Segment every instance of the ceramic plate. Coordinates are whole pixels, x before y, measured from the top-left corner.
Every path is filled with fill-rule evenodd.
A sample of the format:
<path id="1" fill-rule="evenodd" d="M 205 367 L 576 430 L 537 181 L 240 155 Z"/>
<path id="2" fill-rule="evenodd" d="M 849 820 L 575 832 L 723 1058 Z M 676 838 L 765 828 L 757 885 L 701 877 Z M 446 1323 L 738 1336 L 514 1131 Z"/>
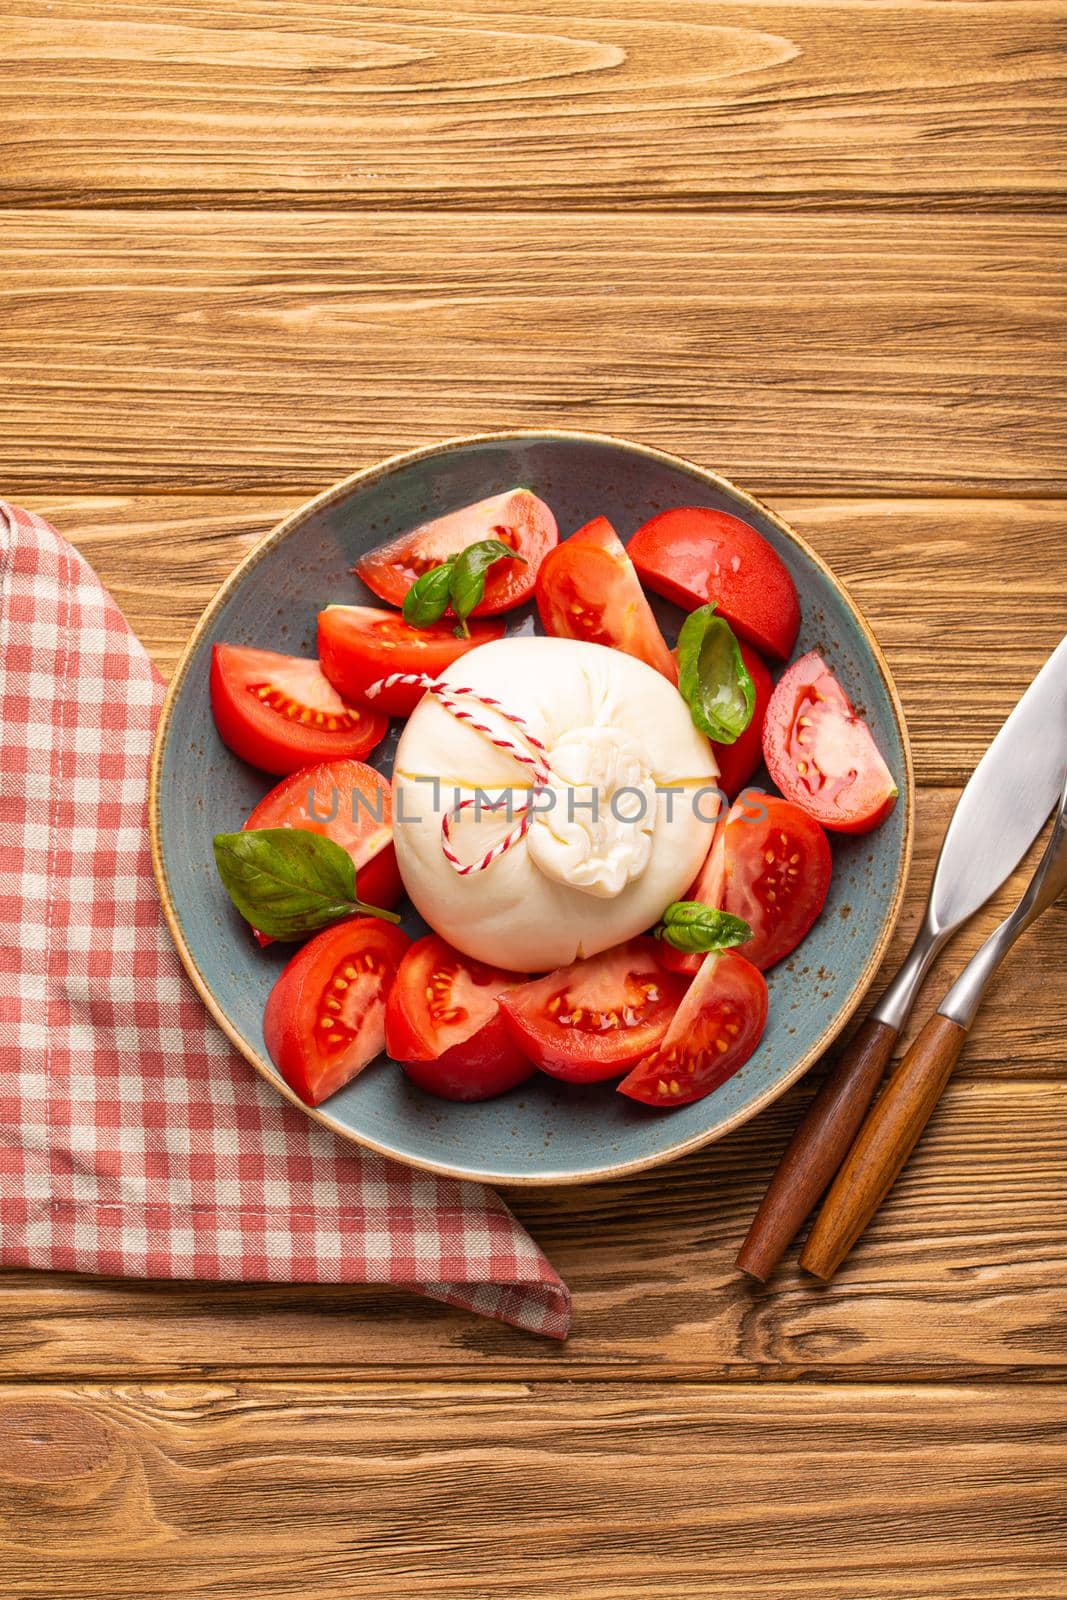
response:
<path id="1" fill-rule="evenodd" d="M 653 1167 L 727 1134 L 781 1094 L 829 1045 L 859 1003 L 884 953 L 900 908 L 912 838 L 911 759 L 899 700 L 879 647 L 855 604 L 819 557 L 780 518 L 724 479 L 678 458 L 612 438 L 574 433 L 511 433 L 454 440 L 393 458 L 331 488 L 285 519 L 253 549 L 207 607 L 176 670 L 158 731 L 152 774 L 151 825 L 157 878 L 166 914 L 186 968 L 212 1013 L 253 1066 L 288 1095 L 265 1051 L 262 1028 L 264 1001 L 287 956 L 285 947 L 257 949 L 214 873 L 212 836 L 237 829 L 274 780 L 241 763 L 218 740 L 208 704 L 210 649 L 219 640 L 297 654 L 315 654 L 316 612 L 329 602 L 378 603 L 349 571 L 358 555 L 421 522 L 516 485 L 528 486 L 551 504 L 563 536 L 602 513 L 626 540 L 653 513 L 677 505 L 705 505 L 742 516 L 768 538 L 788 565 L 799 591 L 803 618 L 796 654 L 819 648 L 867 718 L 900 788 L 898 804 L 885 824 L 870 835 L 833 840 L 834 878 L 824 913 L 796 953 L 769 973 L 770 1019 L 759 1049 L 733 1078 L 704 1100 L 663 1114 L 614 1094 L 612 1085 L 567 1086 L 540 1074 L 501 1099 L 472 1105 L 452 1104 L 419 1092 L 385 1056 L 312 1115 L 342 1136 L 416 1166 L 444 1174 L 518 1184 L 579 1183 Z M 666 635 L 673 642 L 682 613 L 651 597 Z M 399 723 L 372 757 L 384 772 L 390 771 Z M 507 617 L 512 632 L 539 631 L 528 607 Z M 414 937 L 425 929 L 412 913 L 404 925 Z"/>

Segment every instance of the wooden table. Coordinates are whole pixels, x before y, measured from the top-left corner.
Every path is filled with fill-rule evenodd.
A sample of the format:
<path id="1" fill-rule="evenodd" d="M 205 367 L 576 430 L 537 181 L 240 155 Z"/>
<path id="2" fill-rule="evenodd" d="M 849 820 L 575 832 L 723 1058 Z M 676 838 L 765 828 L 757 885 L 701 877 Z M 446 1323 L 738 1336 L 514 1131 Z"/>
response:
<path id="1" fill-rule="evenodd" d="M 94 563 L 165 670 L 218 582 L 259 533 L 312 491 L 380 455 L 449 434 L 513 425 L 603 428 L 692 455 L 772 500 L 851 584 L 886 649 L 909 712 L 919 784 L 917 861 L 894 959 L 914 929 L 941 831 L 973 762 L 1066 626 L 1063 419 L 1063 13 L 1059 0 L 778 4 L 468 0 L 457 10 L 398 3 L 10 0 L 1 26 L 0 487 L 53 519 Z M 368 1290 L 144 1285 L 10 1273 L 0 1283 L 0 1593 L 23 1600 L 364 1597 L 812 1600 L 1061 1600 L 1067 1589 L 1067 1210 L 1067 906 L 1052 910 L 999 977 L 955 1081 L 895 1195 L 832 1289 L 787 1270 L 765 1289 L 740 1280 L 730 1263 L 809 1084 L 724 1143 L 644 1179 L 513 1200 L 576 1291 L 576 1330 L 565 1349 L 405 1296 Z M 1019 892 L 1021 873 L 940 964 L 932 996 Z"/>

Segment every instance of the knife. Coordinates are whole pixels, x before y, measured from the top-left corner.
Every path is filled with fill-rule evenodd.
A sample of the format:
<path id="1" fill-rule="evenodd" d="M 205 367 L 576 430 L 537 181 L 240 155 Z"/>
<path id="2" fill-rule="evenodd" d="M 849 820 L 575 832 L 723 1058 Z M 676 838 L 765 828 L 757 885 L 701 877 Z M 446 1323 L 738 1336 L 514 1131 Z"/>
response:
<path id="1" fill-rule="evenodd" d="M 737 1266 L 754 1278 L 765 1281 L 842 1164 L 876 1092 L 927 971 L 944 945 L 1008 878 L 1036 838 L 1058 798 L 1067 752 L 1067 638 L 1063 639 L 1002 726 L 965 786 L 948 826 L 937 863 L 922 925 L 900 970 L 859 1030 L 845 1047 L 788 1144 L 737 1258 Z"/>
<path id="2" fill-rule="evenodd" d="M 1021 901 L 979 949 L 911 1046 L 871 1110 L 838 1173 L 801 1254 L 800 1266 L 820 1278 L 829 1280 L 867 1226 L 903 1168 L 937 1104 L 958 1059 L 990 978 L 1021 934 L 1067 889 L 1067 784 L 1065 780 L 1054 827 L 1043 857 Z"/>

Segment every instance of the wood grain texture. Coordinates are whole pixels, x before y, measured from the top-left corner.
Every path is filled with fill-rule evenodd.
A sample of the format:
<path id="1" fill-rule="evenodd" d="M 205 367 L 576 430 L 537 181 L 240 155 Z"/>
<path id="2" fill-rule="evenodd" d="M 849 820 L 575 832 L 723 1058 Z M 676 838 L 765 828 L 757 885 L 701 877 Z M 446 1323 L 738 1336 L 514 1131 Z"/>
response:
<path id="1" fill-rule="evenodd" d="M 10 211 L 0 237 L 0 368 L 6 384 L 0 439 L 8 493 L 298 486 L 315 490 L 359 464 L 443 436 L 510 426 L 577 426 L 624 434 L 707 461 L 757 492 L 984 490 L 1000 495 L 1067 492 L 1061 437 L 1066 308 L 1057 264 L 1067 244 L 1067 221 L 795 218 L 787 226 L 764 216 L 707 217 L 468 215 L 401 216 L 212 212 L 167 213 Z"/>
<path id="2" fill-rule="evenodd" d="M 1064 0 L 617 1 L 609 7 L 466 0 L 464 6 L 207 0 L 10 0 L 0 28 L 0 492 L 42 509 L 94 563 L 166 673 L 211 593 L 255 537 L 311 492 L 386 453 L 448 434 L 507 426 L 600 427 L 681 451 L 772 497 L 853 589 L 886 649 L 906 703 L 919 780 L 917 862 L 888 967 L 904 952 L 958 787 L 1067 624 L 1063 450 Z M 756 1201 L 815 1084 L 806 1084 L 732 1138 L 660 1173 L 600 1188 L 517 1195 L 513 1204 L 576 1291 L 576 1332 L 563 1348 L 401 1293 L 357 1288 L 122 1283 L 24 1273 L 0 1275 L 0 1592 L 5 1600 L 360 1600 L 579 1600 L 1062 1600 L 1066 1566 L 1067 1056 L 1063 1022 L 1067 906 L 1005 964 L 922 1144 L 858 1252 L 828 1289 L 787 1264 L 766 1288 L 741 1280 L 732 1262 Z M 911 1031 L 1023 884 L 1020 874 L 941 958 Z"/>
<path id="3" fill-rule="evenodd" d="M 544 1595 L 629 1600 L 653 1594 L 704 1600 L 797 1600 L 1061 1600 L 1065 1580 L 1063 1486 L 1067 1465 L 1067 1395 L 1049 1388 L 821 1388 L 611 1387 L 581 1394 L 563 1385 L 453 1387 L 451 1391 L 303 1385 L 14 1388 L 0 1396 L 0 1557 L 17 1600 L 157 1599 L 162 1591 L 212 1600 L 423 1597 L 427 1600 L 540 1600 Z"/>
<path id="4" fill-rule="evenodd" d="M 11 1273 L 0 1279 L 0 1379 L 98 1380 L 301 1376 L 426 1381 L 555 1378 L 580 1381 L 799 1379 L 842 1382 L 875 1379 L 1067 1379 L 1067 1215 L 1062 1204 L 1067 1155 L 1067 1083 L 967 1082 L 954 1080 L 891 1199 L 830 1289 L 819 1287 L 789 1259 L 767 1287 L 739 1275 L 734 1259 L 761 1193 L 811 1090 L 804 1086 L 727 1140 L 653 1175 L 591 1188 L 511 1195 L 510 1202 L 575 1291 L 575 1326 L 563 1347 L 402 1294 L 369 1289 L 116 1283 Z"/>
<path id="5" fill-rule="evenodd" d="M 618 0 L 610 7 L 541 0 L 535 9 L 512 0 L 468 0 L 458 9 L 421 4 L 248 0 L 238 8 L 196 0 L 162 8 L 112 0 L 16 0 L 6 8 L 0 114 L 11 149 L 0 180 L 8 202 L 203 205 L 545 209 L 664 207 L 1027 209 L 1058 205 L 1064 190 L 1062 4 L 1001 0 L 959 5 L 896 0 L 874 7 L 852 0 L 833 5 Z"/>

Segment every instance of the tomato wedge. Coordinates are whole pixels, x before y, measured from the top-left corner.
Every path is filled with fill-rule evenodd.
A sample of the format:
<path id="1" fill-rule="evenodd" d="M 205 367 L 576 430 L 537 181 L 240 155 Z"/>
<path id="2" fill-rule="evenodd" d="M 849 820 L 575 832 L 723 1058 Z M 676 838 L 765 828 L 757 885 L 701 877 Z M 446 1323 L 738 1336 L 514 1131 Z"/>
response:
<path id="1" fill-rule="evenodd" d="M 832 877 L 832 856 L 822 826 L 792 802 L 768 794 L 749 807 L 742 804 L 733 808 L 725 823 L 725 909 L 749 923 L 755 934 L 737 949 L 763 972 L 784 958 L 802 941 L 823 909 Z"/>
<path id="2" fill-rule="evenodd" d="M 778 789 L 826 828 L 849 833 L 863 833 L 876 827 L 892 810 L 899 790 L 866 722 L 858 716 L 823 658 L 813 650 L 790 666 L 776 686 L 765 716 L 763 745 L 767 767 Z"/>
<path id="3" fill-rule="evenodd" d="M 686 988 L 685 980 L 663 968 L 657 940 L 643 936 L 502 993 L 499 1003 L 515 1042 L 546 1073 L 568 1082 L 589 1083 L 621 1075 L 661 1040 Z"/>
<path id="4" fill-rule="evenodd" d="M 752 679 L 755 695 L 753 714 L 748 726 L 733 744 L 711 743 L 719 768 L 719 786 L 729 798 L 733 799 L 751 779 L 763 761 L 762 734 L 766 711 L 774 686 L 769 670 L 760 656 L 747 642 L 739 641 L 741 656 Z"/>
<path id="5" fill-rule="evenodd" d="M 733 1075 L 755 1051 L 766 1025 L 768 1005 L 767 985 L 761 973 L 738 952 L 731 950 L 706 956 L 657 1049 L 645 1057 L 616 1088 L 619 1093 L 653 1107 L 666 1108 L 688 1104 L 706 1096 Z"/>
<path id="6" fill-rule="evenodd" d="M 823 909 L 832 877 L 832 858 L 828 841 L 821 825 L 789 800 L 748 790 L 717 828 L 705 867 L 685 897 L 742 917 L 753 929 L 753 937 L 737 948 L 752 964 L 765 971 L 789 954 L 804 938 Z M 676 951 L 664 942 L 663 960 L 672 970 L 693 975 L 698 970 L 703 957 Z"/>
<path id="7" fill-rule="evenodd" d="M 394 673 L 421 673 L 436 677 L 455 660 L 476 646 L 504 636 L 504 622 L 476 622 L 470 625 L 470 638 L 456 638 L 452 622 L 443 621 L 424 627 L 412 627 L 397 613 L 370 607 L 334 605 L 318 614 L 318 647 L 321 670 L 339 694 L 349 701 L 366 702 L 370 686 Z M 414 709 L 425 691 L 409 685 L 395 685 L 378 693 L 371 703 L 374 709 L 389 715 L 408 716 Z"/>
<path id="8" fill-rule="evenodd" d="M 388 728 L 388 717 L 377 711 L 345 703 L 324 677 L 317 661 L 228 644 L 216 644 L 213 648 L 210 681 L 211 708 L 219 736 L 236 755 L 264 771 L 283 776 L 315 763 L 346 757 L 361 759 L 381 740 Z"/>
<path id="9" fill-rule="evenodd" d="M 800 608 L 795 586 L 786 566 L 769 542 L 747 523 L 732 515 L 704 508 L 681 508 L 661 513 L 644 524 L 629 541 L 628 554 L 645 585 L 690 611 L 711 601 L 737 634 L 763 652 L 785 660 L 791 654 L 800 624 Z"/>
<path id="10" fill-rule="evenodd" d="M 646 662 L 677 684 L 677 668 L 623 544 L 606 518 L 600 516 L 576 532 L 544 557 L 536 583 L 536 600 L 542 624 L 549 635 L 592 642 L 619 649 Z"/>
<path id="11" fill-rule="evenodd" d="M 498 996 L 517 982 L 516 975 L 468 959 L 434 934 L 414 942 L 403 959 L 386 1010 L 386 1050 L 418 1087 L 453 1101 L 479 1101 L 502 1094 L 526 1080 L 536 1069 L 515 1044 L 499 1011 Z"/>
<path id="12" fill-rule="evenodd" d="M 381 773 L 360 761 L 344 760 L 308 768 L 284 779 L 261 800 L 243 825 L 246 830 L 286 827 L 297 828 L 328 837 L 348 852 L 356 867 L 356 891 L 365 904 L 389 908 L 396 904 L 403 892 L 392 839 L 392 799 L 390 782 Z M 265 946 L 274 941 L 256 932 L 256 941 Z"/>
<path id="13" fill-rule="evenodd" d="M 416 1087 L 445 1099 L 469 1103 L 497 1097 L 526 1081 L 536 1070 L 534 1064 L 524 1057 L 512 1040 L 502 1017 L 498 1015 L 487 1023 L 469 1040 L 446 1051 L 439 1057 L 428 1060 L 410 1058 L 401 1061 L 403 1073 Z"/>
<path id="14" fill-rule="evenodd" d="M 317 1106 L 361 1072 L 384 1048 L 386 998 L 410 939 L 401 930 L 376 918 L 353 918 L 315 936 L 285 965 L 270 994 L 264 1016 L 264 1035 L 268 1051 L 286 1083 L 308 1105 Z"/>
<path id="15" fill-rule="evenodd" d="M 498 539 L 525 558 L 525 563 L 502 560 L 488 571 L 483 601 L 472 611 L 474 616 L 494 615 L 518 605 L 531 596 L 541 559 L 558 541 L 557 523 L 549 507 L 529 490 L 517 487 L 422 525 L 367 554 L 356 563 L 355 572 L 379 598 L 399 608 L 409 588 L 421 574 L 472 544 L 490 538 Z"/>

